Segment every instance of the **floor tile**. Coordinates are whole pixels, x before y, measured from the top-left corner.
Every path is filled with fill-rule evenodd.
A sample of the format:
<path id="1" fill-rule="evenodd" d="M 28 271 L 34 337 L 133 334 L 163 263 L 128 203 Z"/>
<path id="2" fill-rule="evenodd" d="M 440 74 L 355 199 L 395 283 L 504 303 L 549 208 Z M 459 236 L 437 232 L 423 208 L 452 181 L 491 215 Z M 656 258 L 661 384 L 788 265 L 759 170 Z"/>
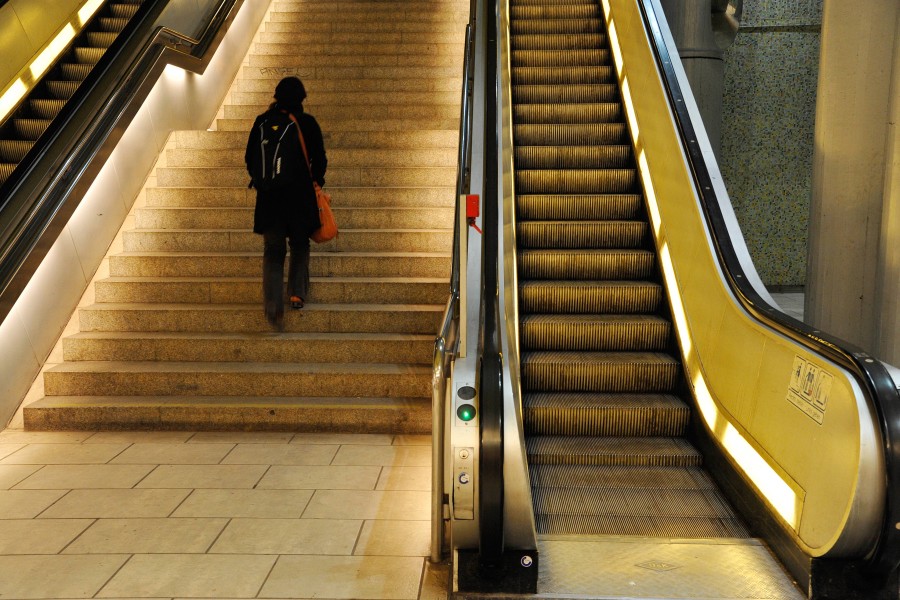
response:
<path id="1" fill-rule="evenodd" d="M 199 489 L 193 491 L 171 516 L 178 517 L 237 517 L 260 518 L 299 518 L 305 509 L 313 492 L 309 490 L 261 489 L 235 489 L 231 490 L 209 489 Z"/>
<path id="2" fill-rule="evenodd" d="M 426 435 L 402 434 L 394 436 L 393 445 L 402 445 L 431 446 L 432 444 L 432 435 Z"/>
<path id="3" fill-rule="evenodd" d="M 209 553 L 349 555 L 351 555 L 359 535 L 362 522 L 357 520 L 297 519 L 232 519 Z"/>
<path id="4" fill-rule="evenodd" d="M 274 556 L 166 554 L 135 555 L 95 597 L 102 598 L 154 597 L 159 598 L 187 597 L 192 598 L 252 598 L 256 596 L 276 560 Z"/>
<path id="5" fill-rule="evenodd" d="M 269 432 L 198 432 L 191 436 L 187 443 L 224 443 L 239 444 L 262 443 L 286 443 L 290 442 L 294 435 L 293 433 Z"/>
<path id="6" fill-rule="evenodd" d="M 4 573 L 0 580 L 0 598 L 32 599 L 41 598 L 91 598 L 130 557 L 126 555 L 69 555 L 71 556 L 0 556 L 0 573 Z"/>
<path id="7" fill-rule="evenodd" d="M 217 464 L 234 448 L 233 444 L 142 443 L 141 443 L 132 445 L 112 460 L 110 464 L 188 464 L 192 465 Z"/>
<path id="8" fill-rule="evenodd" d="M 74 542 L 66 549 L 64 553 L 85 554 L 105 554 L 128 553 L 132 554 L 203 553 L 207 551 L 228 523 L 228 519 L 166 518 L 142 518 L 138 519 L 98 519 Z"/>
<path id="9" fill-rule="evenodd" d="M 0 461 L 4 464 L 43 464 L 47 465 L 64 464 L 105 464 L 128 447 L 128 444 L 85 444 L 33 443 L 25 446 Z"/>
<path id="10" fill-rule="evenodd" d="M 25 479 L 32 474 L 39 470 L 42 466 L 32 465 L 0 465 L 0 489 L 7 489 L 14 486 Z"/>
<path id="11" fill-rule="evenodd" d="M 412 520 L 430 520 L 430 493 L 417 491 L 371 491 L 349 490 L 317 490 L 304 513 L 305 518 Z"/>
<path id="12" fill-rule="evenodd" d="M 73 490 L 43 513 L 40 518 L 148 518 L 169 516 L 191 491 L 181 489 L 108 489 L 104 490 Z"/>
<path id="13" fill-rule="evenodd" d="M 338 449 L 336 445 L 286 444 L 275 444 L 259 443 L 257 444 L 240 444 L 223 460 L 221 464 L 256 464 L 279 465 L 329 465 Z"/>
<path id="14" fill-rule="evenodd" d="M 96 489 L 131 488 L 145 477 L 154 467 L 150 465 L 49 465 L 41 469 L 16 485 L 15 489 Z"/>
<path id="15" fill-rule="evenodd" d="M 352 489 L 373 490 L 378 479 L 381 468 L 376 466 L 363 467 L 355 466 L 272 466 L 265 475 L 257 487 L 269 489 Z"/>
<path id="16" fill-rule="evenodd" d="M 384 467 L 379 477 L 376 489 L 383 490 L 410 490 L 429 491 L 431 487 L 432 470 L 430 466 L 428 467 Z"/>
<path id="17" fill-rule="evenodd" d="M 22 520 L 8 520 L 0 521 L 0 555 L 25 554 L 57 554 L 94 522 L 88 519 L 51 519 L 44 520 L 24 519 Z"/>
<path id="18" fill-rule="evenodd" d="M 0 459 L 4 458 L 17 451 L 24 447 L 24 444 L 14 444 L 0 443 Z"/>
<path id="19" fill-rule="evenodd" d="M 386 556 L 430 556 L 430 521 L 394 521 L 378 520 L 376 521 L 366 521 L 353 555 Z"/>
<path id="20" fill-rule="evenodd" d="M 268 467 L 264 465 L 159 465 L 136 487 L 143 488 L 218 488 L 224 489 L 241 488 L 252 488 L 260 479 Z"/>
<path id="21" fill-rule="evenodd" d="M 30 519 L 35 517 L 65 494 L 65 490 L 2 490 L 0 494 L 0 519 Z"/>
<path id="22" fill-rule="evenodd" d="M 370 465 L 393 466 L 431 466 L 431 446 L 361 446 L 343 445 L 331 463 L 335 465 Z"/>
<path id="23" fill-rule="evenodd" d="M 62 443 L 67 444 L 80 443 L 94 435 L 95 432 L 86 431 L 66 432 L 39 432 L 8 429 L 0 432 L 0 443 L 21 443 L 25 444 L 40 443 Z"/>
<path id="24" fill-rule="evenodd" d="M 132 432 L 106 431 L 96 433 L 84 441 L 85 444 L 96 443 L 172 443 L 187 442 L 193 434 L 192 432 L 172 431 L 138 431 Z"/>
<path id="25" fill-rule="evenodd" d="M 414 600 L 417 596 L 424 563 L 423 558 L 402 557 L 280 556 L 259 597 L 276 598 L 296 598 L 298 590 L 302 590 L 306 598 Z"/>
<path id="26" fill-rule="evenodd" d="M 389 434 L 353 434 L 331 433 L 299 433 L 294 435 L 292 443 L 309 444 L 321 444 L 340 445 L 344 444 L 353 445 L 390 445 L 393 440 L 393 436 Z"/>

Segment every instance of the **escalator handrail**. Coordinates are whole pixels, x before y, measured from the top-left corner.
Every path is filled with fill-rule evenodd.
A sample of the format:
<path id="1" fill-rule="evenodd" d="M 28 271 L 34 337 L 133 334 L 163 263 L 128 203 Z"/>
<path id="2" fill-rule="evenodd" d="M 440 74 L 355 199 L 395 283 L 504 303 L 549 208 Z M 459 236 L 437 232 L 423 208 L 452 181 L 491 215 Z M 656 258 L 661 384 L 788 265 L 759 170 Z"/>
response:
<path id="1" fill-rule="evenodd" d="M 900 565 L 900 532 L 894 524 L 900 523 L 900 466 L 900 391 L 885 366 L 873 356 L 845 341 L 816 329 L 786 314 L 766 301 L 750 283 L 730 237 L 721 205 L 723 199 L 718 197 L 703 153 L 696 141 L 695 128 L 681 90 L 671 57 L 659 24 L 659 16 L 653 0 L 639 0 L 645 26 L 681 137 L 682 143 L 721 267 L 729 285 L 743 307 L 760 322 L 845 368 L 856 378 L 874 406 L 879 418 L 886 474 L 886 507 L 881 531 L 874 549 L 862 562 L 869 574 L 885 577 Z"/>
<path id="2" fill-rule="evenodd" d="M 154 25 L 168 4 L 168 0 L 156 0 L 142 5 L 101 59 L 0 190 L 0 198 L 4 198 L 0 211 L 0 322 L 6 317 L 81 199 L 81 194 L 71 193 L 77 189 L 87 189 L 101 167 L 91 164 L 111 141 L 117 141 L 149 91 L 144 82 L 163 56 L 184 68 L 200 72 L 216 48 L 243 0 L 219 0 L 205 19 L 206 23 L 195 43 L 164 46 L 174 30 Z"/>
<path id="3" fill-rule="evenodd" d="M 485 27 L 486 37 L 484 156 L 484 179 L 482 229 L 482 260 L 480 397 L 479 508 L 479 553 L 481 563 L 486 566 L 496 566 L 500 563 L 504 549 L 504 529 L 503 510 L 504 506 L 503 373 L 500 334 L 499 289 L 499 190 L 499 142 L 497 133 L 499 97 L 498 60 L 499 25 L 497 15 L 498 1 L 488 3 Z"/>

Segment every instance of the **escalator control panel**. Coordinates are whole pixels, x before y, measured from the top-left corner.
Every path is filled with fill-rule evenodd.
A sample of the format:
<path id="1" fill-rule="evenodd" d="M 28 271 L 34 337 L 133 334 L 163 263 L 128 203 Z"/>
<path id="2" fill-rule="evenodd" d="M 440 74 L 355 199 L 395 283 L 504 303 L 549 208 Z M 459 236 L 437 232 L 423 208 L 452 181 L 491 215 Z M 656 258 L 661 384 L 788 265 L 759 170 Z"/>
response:
<path id="1" fill-rule="evenodd" d="M 474 448 L 466 447 L 453 447 L 453 518 L 459 520 L 474 520 Z"/>

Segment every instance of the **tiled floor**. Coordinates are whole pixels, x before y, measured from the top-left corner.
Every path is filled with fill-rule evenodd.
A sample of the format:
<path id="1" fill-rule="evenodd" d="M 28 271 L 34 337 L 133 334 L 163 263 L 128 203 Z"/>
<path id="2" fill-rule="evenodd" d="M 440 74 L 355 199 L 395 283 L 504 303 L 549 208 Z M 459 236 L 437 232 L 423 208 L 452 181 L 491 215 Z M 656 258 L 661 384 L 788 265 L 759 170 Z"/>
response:
<path id="1" fill-rule="evenodd" d="M 36 433 L 7 428 L 0 436 L 0 598 L 222 598 L 437 599 L 446 597 L 447 567 L 429 564 L 431 438 L 424 436 L 159 432 L 140 433 Z"/>

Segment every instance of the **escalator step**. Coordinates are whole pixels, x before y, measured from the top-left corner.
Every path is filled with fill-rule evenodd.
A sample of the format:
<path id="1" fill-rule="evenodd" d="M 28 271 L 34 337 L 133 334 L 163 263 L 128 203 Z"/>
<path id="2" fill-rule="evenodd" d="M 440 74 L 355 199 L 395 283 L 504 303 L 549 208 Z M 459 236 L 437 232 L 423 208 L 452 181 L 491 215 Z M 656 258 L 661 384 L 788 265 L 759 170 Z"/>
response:
<path id="1" fill-rule="evenodd" d="M 48 91 L 54 98 L 63 99 L 68 99 L 72 97 L 80 84 L 80 81 L 60 81 L 47 81 L 46 83 Z"/>
<path id="2" fill-rule="evenodd" d="M 105 48 L 97 47 L 75 47 L 74 50 L 76 58 L 79 63 L 86 63 L 92 65 L 96 64 L 102 57 L 105 52 Z"/>
<path id="3" fill-rule="evenodd" d="M 131 19 L 137 11 L 139 7 L 139 4 L 123 3 L 115 2 L 117 3 L 110 3 L 109 6 L 110 12 L 114 18 L 118 18 Z"/>
<path id="4" fill-rule="evenodd" d="M 549 249 L 553 248 L 564 249 L 591 248 L 639 248 L 644 246 L 648 240 L 649 225 L 643 221 L 527 221 L 516 224 L 517 244 L 520 249 Z"/>
<path id="5" fill-rule="evenodd" d="M 525 6 L 548 5 L 555 5 L 564 4 L 568 5 L 577 4 L 595 4 L 597 0 L 510 0 L 510 6 Z"/>
<path id="6" fill-rule="evenodd" d="M 50 120 L 40 119 L 13 119 L 13 128 L 19 139 L 34 141 L 38 139 L 44 132 L 50 124 Z"/>
<path id="7" fill-rule="evenodd" d="M 512 21 L 522 19 L 539 19 L 543 20 L 556 19 L 599 19 L 601 15 L 599 4 L 579 4 L 561 3 L 559 4 L 525 5 L 512 5 L 509 9 L 509 17 Z"/>
<path id="8" fill-rule="evenodd" d="M 515 124 L 573 124 L 610 123 L 623 122 L 623 118 L 621 106 L 617 101 L 608 103 L 547 104 L 517 104 L 513 109 L 513 119 Z"/>
<path id="9" fill-rule="evenodd" d="M 79 81 L 83 81 L 93 68 L 94 65 L 90 63 L 64 63 L 60 65 L 60 71 L 63 77 L 68 80 Z"/>
<path id="10" fill-rule="evenodd" d="M 654 252 L 646 250 L 523 250 L 518 253 L 519 276 L 523 279 L 542 279 L 563 280 L 567 279 L 588 280 L 629 280 L 648 279 L 655 275 L 656 256 Z"/>
<path id="11" fill-rule="evenodd" d="M 525 441 L 530 464 L 643 466 L 698 467 L 702 462 L 702 455 L 686 441 L 680 438 L 658 437 L 593 437 L 531 436 Z"/>
<path id="12" fill-rule="evenodd" d="M 575 194 L 593 193 L 600 190 L 610 193 L 627 193 L 637 191 L 637 173 L 635 169 L 555 169 L 525 170 L 516 170 L 515 184 L 517 191 L 524 194 L 548 194 L 552 193 Z"/>
<path id="13" fill-rule="evenodd" d="M 629 143 L 628 131 L 624 123 L 601 123 L 597 124 L 569 124 L 551 125 L 547 124 L 525 125 L 514 125 L 514 138 L 516 146 L 571 146 L 586 145 L 590 146 L 615 144 L 619 145 Z M 597 193 L 597 189 L 590 193 Z"/>
<path id="14" fill-rule="evenodd" d="M 737 518 L 716 518 L 610 517 L 597 516 L 589 517 L 566 515 L 551 515 L 535 514 L 535 521 L 537 532 L 542 535 L 613 535 L 672 538 L 742 538 L 749 537 L 748 531 Z"/>
<path id="15" fill-rule="evenodd" d="M 576 66 L 564 67 L 512 66 L 511 80 L 514 85 L 549 84 L 560 85 L 583 84 L 600 84 L 613 82 L 615 78 L 615 72 L 613 66 Z"/>
<path id="16" fill-rule="evenodd" d="M 93 47 L 104 48 L 108 48 L 114 42 L 117 37 L 117 34 L 112 32 L 101 32 L 87 32 L 87 40 L 89 45 Z"/>
<path id="17" fill-rule="evenodd" d="M 578 103 L 619 102 L 619 96 L 618 87 L 614 84 L 583 84 L 563 86 L 553 85 L 513 85 L 513 96 L 514 104 L 527 104 L 550 103 L 569 104 Z"/>
<path id="18" fill-rule="evenodd" d="M 17 163 L 12 163 L 0 162 L 0 185 L 4 184 L 12 173 L 14 169 L 18 166 Z"/>
<path id="19" fill-rule="evenodd" d="M 22 140 L 0 140 L 0 161 L 7 163 L 18 163 L 22 161 L 27 153 L 33 146 L 33 142 Z"/>
<path id="20" fill-rule="evenodd" d="M 66 103 L 66 100 L 54 99 L 34 99 L 28 101 L 29 107 L 32 114 L 36 117 L 43 119 L 48 119 L 53 120 Z"/>
<path id="21" fill-rule="evenodd" d="M 522 348 L 529 350 L 580 350 L 595 351 L 610 350 L 633 351 L 658 351 L 664 349 L 671 332 L 671 325 L 669 321 L 653 315 L 561 315 L 530 314 L 522 317 L 520 331 Z"/>
<path id="22" fill-rule="evenodd" d="M 578 351 L 528 351 L 521 354 L 521 368 L 523 389 L 530 391 L 591 392 L 667 392 L 673 389 L 681 372 L 681 362 L 668 354 L 652 352 L 600 352 Z"/>
<path id="23" fill-rule="evenodd" d="M 601 33 L 579 33 L 577 34 L 551 34 L 547 35 L 523 34 L 510 36 L 511 47 L 513 51 L 526 50 L 581 50 L 602 48 L 606 43 L 606 36 Z"/>
<path id="24" fill-rule="evenodd" d="M 643 204 L 641 194 L 603 194 L 557 195 L 519 194 L 516 200 L 518 220 L 574 220 L 591 219 L 600 220 L 635 219 L 642 215 Z M 516 161 L 520 160 L 518 147 Z"/>
<path id="25" fill-rule="evenodd" d="M 538 49 L 530 49 L 526 50 L 512 50 L 512 60 L 517 68 L 528 67 L 567 67 L 606 66 L 611 64 L 609 51 L 598 49 L 564 50 Z"/>
<path id="26" fill-rule="evenodd" d="M 661 489 L 716 489 L 715 485 L 703 468 L 693 467 L 646 467 L 636 468 L 624 466 L 566 465 L 539 464 L 532 467 L 530 473 L 532 487 L 555 488 L 642 488 L 651 487 Z"/>
<path id="27" fill-rule="evenodd" d="M 648 481 L 648 488 L 620 490 L 615 489 L 557 488 L 534 488 L 534 503 L 536 512 L 545 515 L 553 515 L 644 518 L 652 517 L 699 518 L 733 518 L 733 514 L 724 503 L 716 490 L 678 489 L 648 489 L 653 483 Z"/>
<path id="28" fill-rule="evenodd" d="M 643 314 L 652 313 L 658 310 L 663 299 L 662 288 L 658 283 L 636 281 L 519 281 L 519 309 L 522 314 L 531 313 L 552 313 L 587 314 L 592 313 L 615 314 Z"/>
<path id="29" fill-rule="evenodd" d="M 101 30 L 107 32 L 120 32 L 124 29 L 128 22 L 128 19 L 122 18 L 101 17 L 99 20 Z"/>
<path id="30" fill-rule="evenodd" d="M 523 396 L 523 405 L 527 424 L 525 430 L 527 435 L 620 436 L 646 437 L 679 436 L 684 434 L 690 415 L 690 409 L 676 396 L 664 394 L 600 394 L 578 393 L 528 393 Z"/>
<path id="31" fill-rule="evenodd" d="M 511 35 L 526 34 L 566 34 L 589 33 L 597 33 L 602 31 L 603 24 L 600 18 L 587 18 L 585 19 L 551 19 L 547 20 L 533 19 L 518 19 L 510 21 L 510 31 Z"/>
<path id="32" fill-rule="evenodd" d="M 624 168 L 633 166 L 633 157 L 630 145 L 608 145 L 606 146 L 520 146 L 515 149 L 516 168 L 528 170 L 543 169 L 597 169 Z"/>

